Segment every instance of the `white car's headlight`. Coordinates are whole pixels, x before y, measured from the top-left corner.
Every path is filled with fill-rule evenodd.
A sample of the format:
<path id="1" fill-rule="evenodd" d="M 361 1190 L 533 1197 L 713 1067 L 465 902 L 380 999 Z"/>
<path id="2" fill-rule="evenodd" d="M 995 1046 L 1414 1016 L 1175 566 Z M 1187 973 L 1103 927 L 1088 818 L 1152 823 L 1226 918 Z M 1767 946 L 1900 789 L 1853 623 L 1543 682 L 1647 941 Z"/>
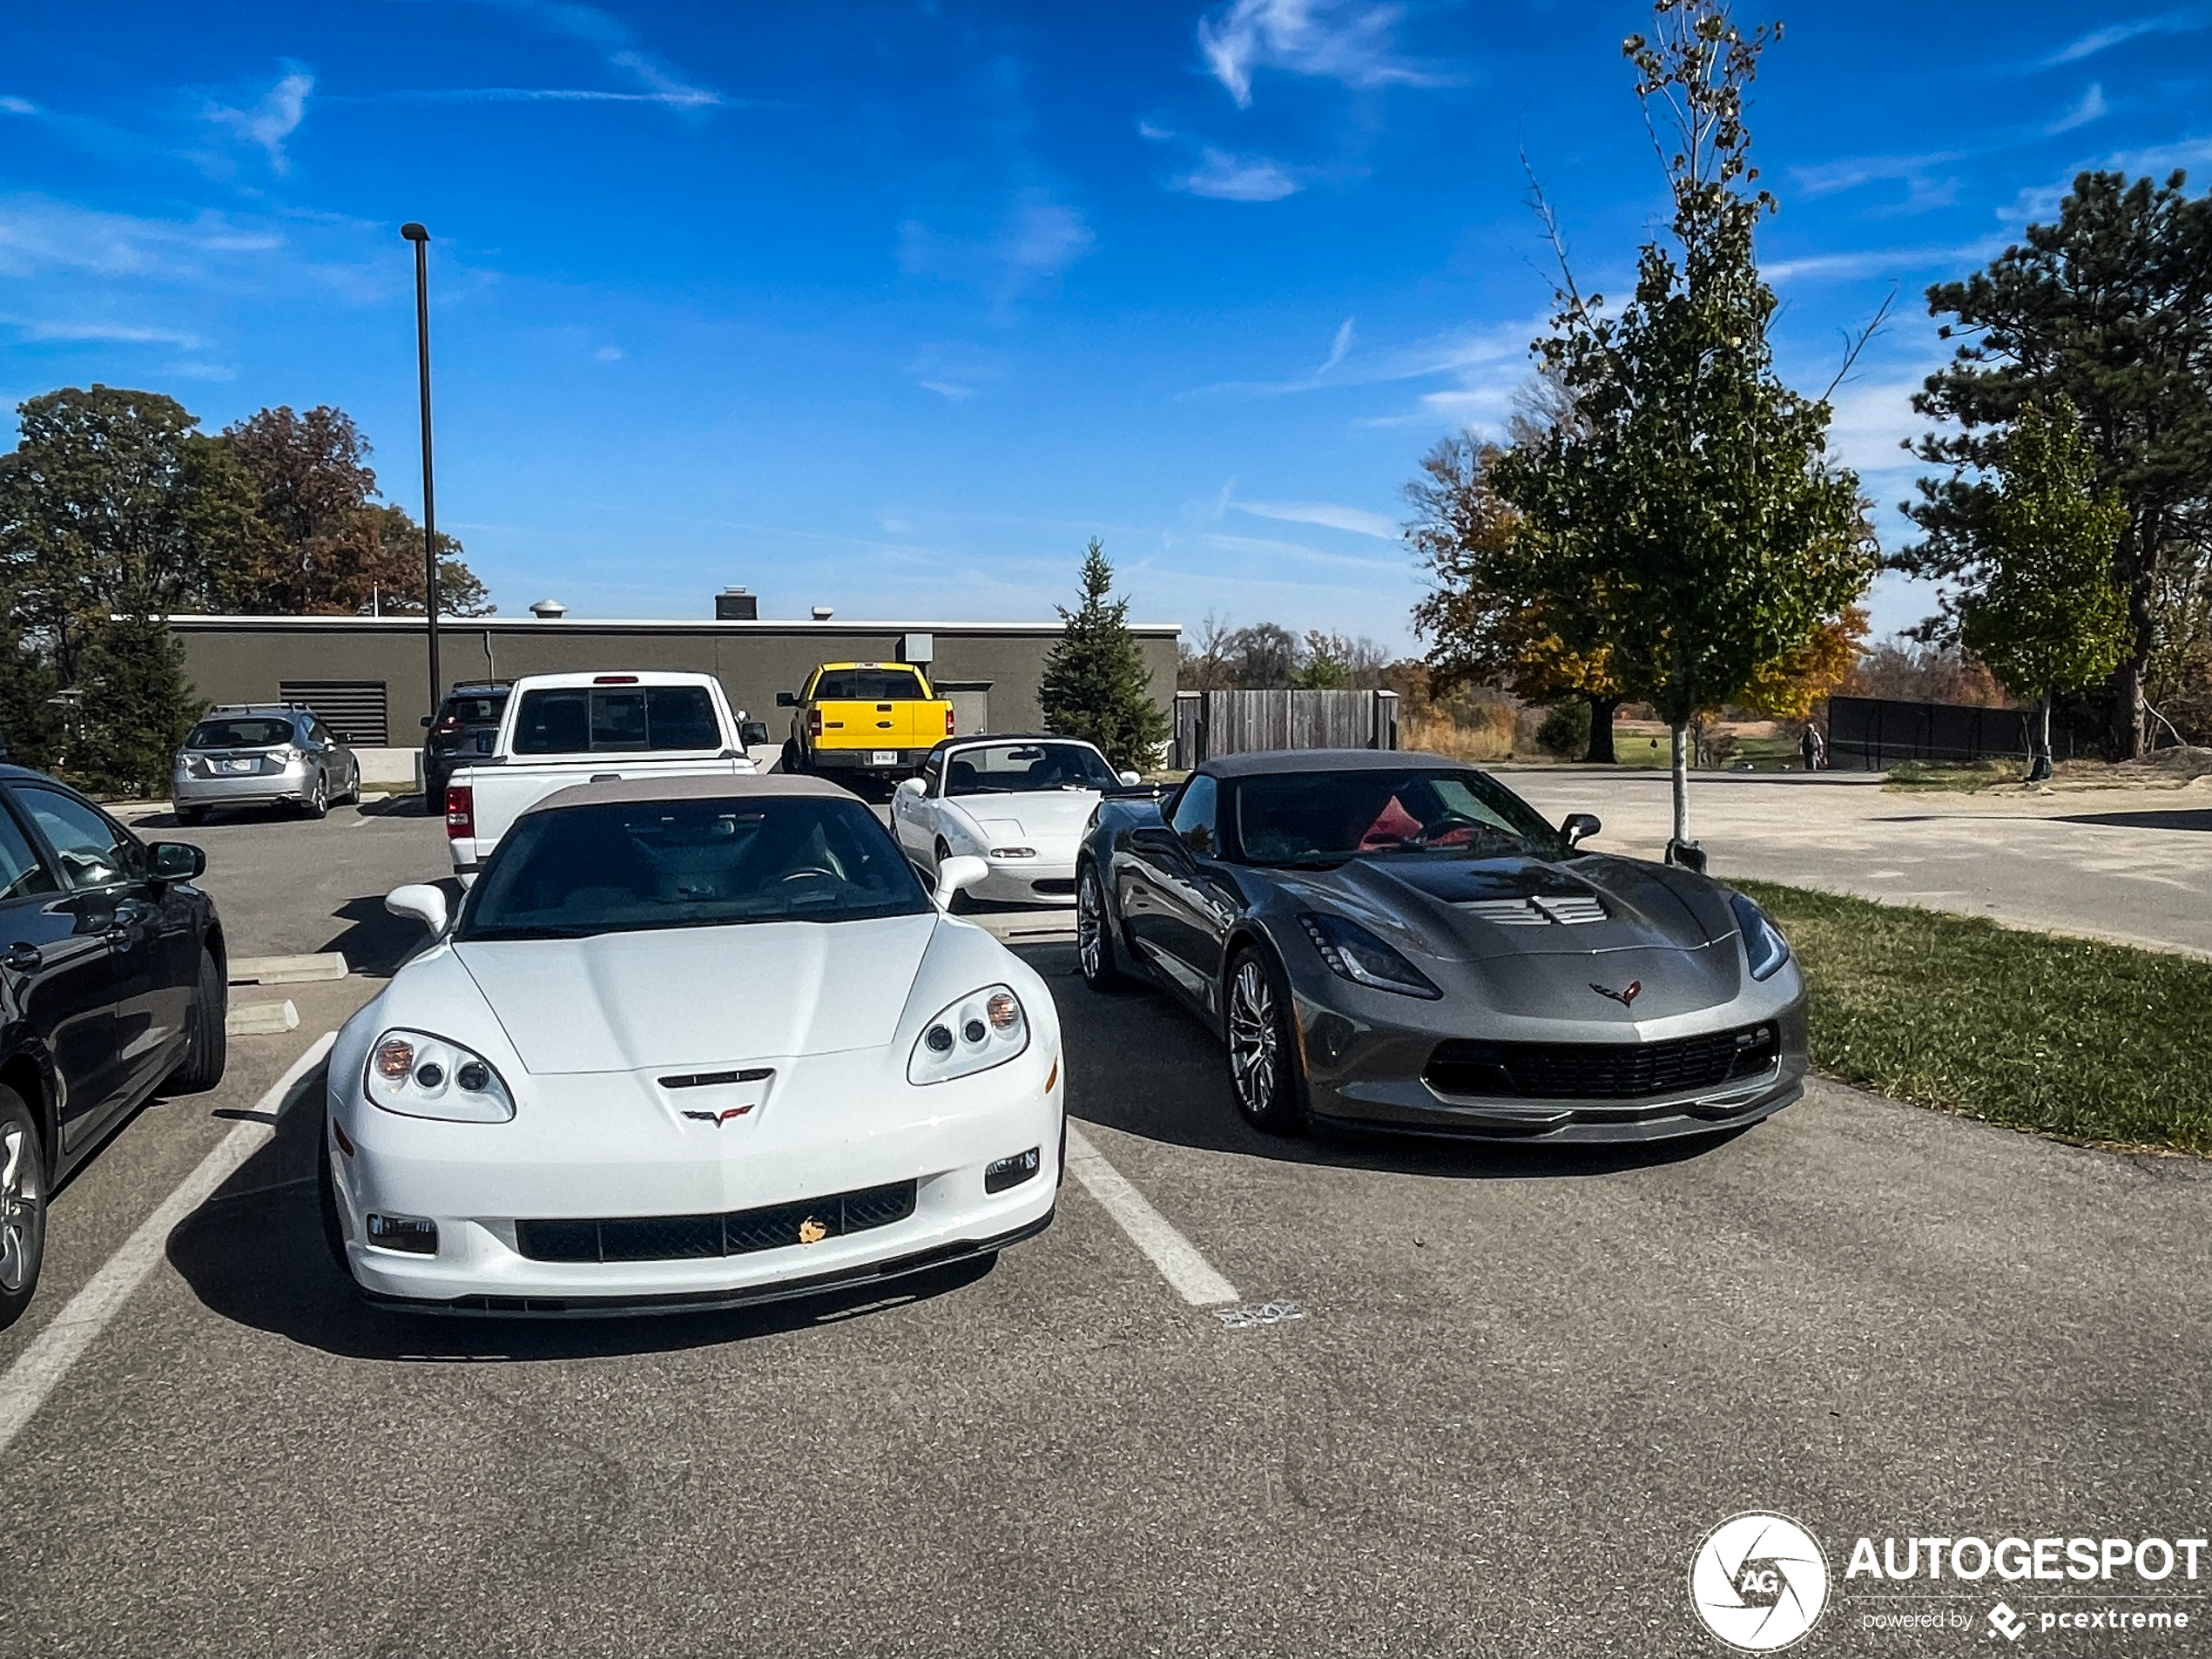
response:
<path id="1" fill-rule="evenodd" d="M 1025 1011 L 1017 995 L 1005 984 L 981 988 L 947 1008 L 925 1024 L 910 1057 L 907 1077 L 914 1085 L 932 1084 L 985 1070 L 1010 1061 L 1025 1051 L 1030 1036 Z"/>
<path id="2" fill-rule="evenodd" d="M 365 1069 L 365 1089 L 371 1103 L 385 1110 L 415 1117 L 479 1123 L 506 1122 L 515 1117 L 515 1104 L 502 1078 L 489 1062 L 465 1047 L 440 1036 L 403 1028 L 387 1031 L 372 1047 Z"/>

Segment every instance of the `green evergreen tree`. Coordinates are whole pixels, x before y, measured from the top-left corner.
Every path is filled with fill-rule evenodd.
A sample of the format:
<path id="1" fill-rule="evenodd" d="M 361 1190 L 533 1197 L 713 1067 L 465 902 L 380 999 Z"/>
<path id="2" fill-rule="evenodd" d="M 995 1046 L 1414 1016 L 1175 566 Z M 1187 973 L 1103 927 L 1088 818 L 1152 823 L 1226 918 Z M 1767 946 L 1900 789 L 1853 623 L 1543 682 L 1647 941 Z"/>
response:
<path id="1" fill-rule="evenodd" d="M 91 788 L 116 794 L 157 798 L 165 792 L 175 752 L 206 705 L 192 692 L 184 671 L 184 651 L 164 622 L 155 617 L 123 617 L 104 624 L 82 658 L 80 677 L 84 733 L 74 766 Z"/>
<path id="2" fill-rule="evenodd" d="M 14 764 L 51 772 L 60 753 L 63 731 L 59 709 L 53 700 L 59 685 L 40 653 L 12 626 L 0 618 L 0 738 L 4 738 L 9 757 Z"/>
<path id="3" fill-rule="evenodd" d="M 1088 544 L 1082 573 L 1082 602 L 1075 612 L 1056 606 L 1064 623 L 1064 636 L 1047 657 L 1041 682 L 1040 701 L 1048 731 L 1094 742 L 1117 770 L 1143 770 L 1155 765 L 1170 731 L 1168 718 L 1150 692 L 1151 675 L 1127 625 L 1128 599 L 1109 599 L 1114 573 L 1096 536 Z"/>
<path id="4" fill-rule="evenodd" d="M 1983 589 L 1960 600 L 1962 640 L 2014 695 L 2040 699 L 2041 732 L 2037 777 L 2049 775 L 2052 698 L 2104 678 L 2124 661 L 2134 641 L 2127 596 L 2114 577 L 2114 556 L 2130 525 L 2129 510 L 2117 491 L 2097 488 L 2098 458 L 2074 404 L 2062 393 L 2053 399 L 2048 414 L 2034 401 L 2023 406 L 1999 453 L 2000 482 L 1977 502 L 1971 535 L 1988 576 Z"/>

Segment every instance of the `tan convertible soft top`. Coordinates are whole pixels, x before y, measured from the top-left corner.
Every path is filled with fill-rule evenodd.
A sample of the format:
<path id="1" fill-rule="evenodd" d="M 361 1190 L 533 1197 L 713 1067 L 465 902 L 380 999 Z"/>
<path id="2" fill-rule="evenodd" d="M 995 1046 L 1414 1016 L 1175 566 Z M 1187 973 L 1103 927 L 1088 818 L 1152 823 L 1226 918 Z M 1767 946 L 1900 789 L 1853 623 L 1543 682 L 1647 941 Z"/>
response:
<path id="1" fill-rule="evenodd" d="M 663 779 L 644 778 L 623 779 L 569 786 L 544 797 L 527 807 L 523 816 L 563 808 L 600 804 L 776 797 L 833 797 L 859 802 L 849 792 L 833 782 L 818 778 L 778 772 L 756 774 L 692 774 Z"/>

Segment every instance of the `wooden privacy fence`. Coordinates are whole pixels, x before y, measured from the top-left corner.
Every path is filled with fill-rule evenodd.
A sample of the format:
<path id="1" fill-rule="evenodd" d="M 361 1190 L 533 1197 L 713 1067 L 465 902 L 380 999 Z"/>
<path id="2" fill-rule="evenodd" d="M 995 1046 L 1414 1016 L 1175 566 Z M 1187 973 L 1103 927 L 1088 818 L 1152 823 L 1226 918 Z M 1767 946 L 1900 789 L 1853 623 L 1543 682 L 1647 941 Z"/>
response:
<path id="1" fill-rule="evenodd" d="M 1397 694 L 1386 691 L 1281 691 L 1177 692 L 1175 701 L 1175 728 L 1171 765 L 1185 771 L 1212 757 L 1241 752 L 1327 748 L 1398 748 Z"/>

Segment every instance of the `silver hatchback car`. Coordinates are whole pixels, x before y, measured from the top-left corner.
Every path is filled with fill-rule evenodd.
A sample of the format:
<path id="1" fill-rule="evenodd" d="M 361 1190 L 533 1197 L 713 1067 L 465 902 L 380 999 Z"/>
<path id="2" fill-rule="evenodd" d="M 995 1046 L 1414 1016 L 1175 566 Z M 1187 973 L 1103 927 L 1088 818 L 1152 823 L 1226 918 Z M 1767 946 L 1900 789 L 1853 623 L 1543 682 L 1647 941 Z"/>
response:
<path id="1" fill-rule="evenodd" d="M 193 727 L 176 759 L 172 777 L 172 799 L 179 824 L 198 824 L 212 808 L 288 806 L 312 818 L 321 818 L 333 802 L 360 799 L 360 765 L 345 742 L 304 705 L 217 705 Z"/>

